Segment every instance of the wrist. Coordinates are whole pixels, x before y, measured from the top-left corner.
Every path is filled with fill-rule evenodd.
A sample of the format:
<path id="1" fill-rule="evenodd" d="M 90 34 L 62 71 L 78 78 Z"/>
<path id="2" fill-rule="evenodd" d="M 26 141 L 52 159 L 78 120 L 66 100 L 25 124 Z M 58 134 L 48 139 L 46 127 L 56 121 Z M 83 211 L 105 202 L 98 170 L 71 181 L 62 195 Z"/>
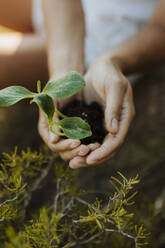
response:
<path id="1" fill-rule="evenodd" d="M 70 72 L 73 71 L 79 72 L 78 73 L 83 76 L 85 71 L 85 67 L 83 65 L 79 65 L 73 66 L 70 65 L 61 69 L 59 67 L 57 70 L 57 68 L 53 70 L 52 71 L 49 75 L 49 81 L 57 80 L 58 79 L 64 76 Z"/>
<path id="2" fill-rule="evenodd" d="M 52 49 L 51 48 L 51 52 L 48 57 L 48 58 L 49 78 L 54 80 L 55 79 L 58 77 L 61 77 L 65 75 L 69 72 L 71 71 L 75 71 L 83 75 L 85 70 L 84 54 L 84 50 L 80 48 L 74 51 L 72 47 L 71 48 L 69 47 L 69 48 L 60 50 L 60 48 L 56 50 Z"/>
<path id="3" fill-rule="evenodd" d="M 102 60 L 107 63 L 108 63 L 112 64 L 116 67 L 122 72 L 124 73 L 125 67 L 125 65 L 124 65 L 122 57 L 118 54 L 113 51 L 110 51 L 109 53 L 102 56 L 101 59 Z"/>

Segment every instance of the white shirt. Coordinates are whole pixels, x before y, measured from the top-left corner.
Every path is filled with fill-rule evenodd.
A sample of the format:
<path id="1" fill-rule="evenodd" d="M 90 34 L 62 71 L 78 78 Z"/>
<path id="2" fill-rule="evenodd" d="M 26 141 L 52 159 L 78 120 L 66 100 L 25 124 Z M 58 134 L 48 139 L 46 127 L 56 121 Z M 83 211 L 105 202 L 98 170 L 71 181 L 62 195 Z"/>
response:
<path id="1" fill-rule="evenodd" d="M 111 48 L 119 44 L 130 36 L 136 33 L 147 21 L 151 17 L 156 6 L 159 1 L 157 0 L 82 0 L 86 18 L 86 63 L 87 67 L 98 57 L 103 54 Z M 43 33 L 44 31 L 43 18 L 41 4 L 41 0 L 33 0 L 33 21 L 34 27 L 38 32 Z"/>

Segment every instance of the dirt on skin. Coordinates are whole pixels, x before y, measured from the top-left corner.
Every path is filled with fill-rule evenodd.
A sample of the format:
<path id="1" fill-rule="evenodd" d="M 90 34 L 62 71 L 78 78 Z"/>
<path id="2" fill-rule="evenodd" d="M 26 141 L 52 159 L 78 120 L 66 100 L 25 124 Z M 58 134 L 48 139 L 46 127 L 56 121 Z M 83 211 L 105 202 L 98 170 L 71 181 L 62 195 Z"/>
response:
<path id="1" fill-rule="evenodd" d="M 103 140 L 107 132 L 106 131 L 104 125 L 104 113 L 101 106 L 96 102 L 92 102 L 91 104 L 86 104 L 85 102 L 79 101 L 76 100 L 67 105 L 62 111 L 63 114 L 70 117 L 79 117 L 86 121 L 90 126 L 91 128 L 92 134 L 93 135 L 82 140 L 81 141 L 82 144 L 88 144 L 97 142 L 102 143 Z"/>

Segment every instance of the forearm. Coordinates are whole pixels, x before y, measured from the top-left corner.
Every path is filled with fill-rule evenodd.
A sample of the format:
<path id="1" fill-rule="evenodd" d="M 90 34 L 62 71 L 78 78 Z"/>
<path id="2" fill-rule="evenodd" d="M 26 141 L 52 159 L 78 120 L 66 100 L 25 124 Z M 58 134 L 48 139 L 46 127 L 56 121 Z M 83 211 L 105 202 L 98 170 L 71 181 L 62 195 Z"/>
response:
<path id="1" fill-rule="evenodd" d="M 165 28 L 162 26 L 157 25 L 153 24 L 149 24 L 135 36 L 129 39 L 113 49 L 105 55 L 107 58 L 113 60 L 120 67 L 123 72 L 127 74 L 142 71 L 153 68 L 153 66 L 157 66 L 161 64 L 163 62 L 165 62 Z"/>
<path id="2" fill-rule="evenodd" d="M 43 0 L 43 5 L 47 35 L 47 44 L 48 64 L 49 68 L 50 78 L 52 78 L 56 73 L 61 74 L 67 73 L 68 71 L 75 70 L 80 73 L 84 73 L 84 46 L 85 30 L 85 26 L 84 15 L 82 5 L 80 0 Z"/>
<path id="3" fill-rule="evenodd" d="M 165 0 L 160 0 L 158 5 L 153 15 L 148 23 L 139 33 L 132 37 L 127 40 L 120 45 L 116 47 L 109 52 L 104 57 L 109 60 L 114 61 L 122 72 L 126 74 L 145 71 L 147 69 L 154 69 L 152 68 L 159 65 L 163 62 L 165 62 L 165 21 L 164 17 L 165 9 Z"/>

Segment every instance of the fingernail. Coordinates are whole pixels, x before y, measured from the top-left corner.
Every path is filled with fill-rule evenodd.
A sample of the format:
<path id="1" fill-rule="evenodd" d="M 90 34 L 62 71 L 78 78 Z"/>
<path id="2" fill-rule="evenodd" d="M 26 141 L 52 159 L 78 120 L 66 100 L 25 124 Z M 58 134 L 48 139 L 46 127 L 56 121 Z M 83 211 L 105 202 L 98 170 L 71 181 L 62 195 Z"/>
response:
<path id="1" fill-rule="evenodd" d="M 87 154 L 87 149 L 85 148 L 81 150 L 80 149 L 79 155 L 82 156 Z"/>
<path id="2" fill-rule="evenodd" d="M 113 131 L 117 132 L 118 130 L 118 120 L 115 118 L 113 118 L 112 121 L 112 127 Z"/>
<path id="3" fill-rule="evenodd" d="M 89 147 L 92 151 L 93 150 L 97 149 L 100 145 L 99 143 L 92 143 L 94 144 L 90 144 Z"/>
<path id="4" fill-rule="evenodd" d="M 80 143 L 80 141 L 76 140 L 78 141 L 73 141 L 70 146 L 71 149 L 73 149 L 77 147 Z"/>

